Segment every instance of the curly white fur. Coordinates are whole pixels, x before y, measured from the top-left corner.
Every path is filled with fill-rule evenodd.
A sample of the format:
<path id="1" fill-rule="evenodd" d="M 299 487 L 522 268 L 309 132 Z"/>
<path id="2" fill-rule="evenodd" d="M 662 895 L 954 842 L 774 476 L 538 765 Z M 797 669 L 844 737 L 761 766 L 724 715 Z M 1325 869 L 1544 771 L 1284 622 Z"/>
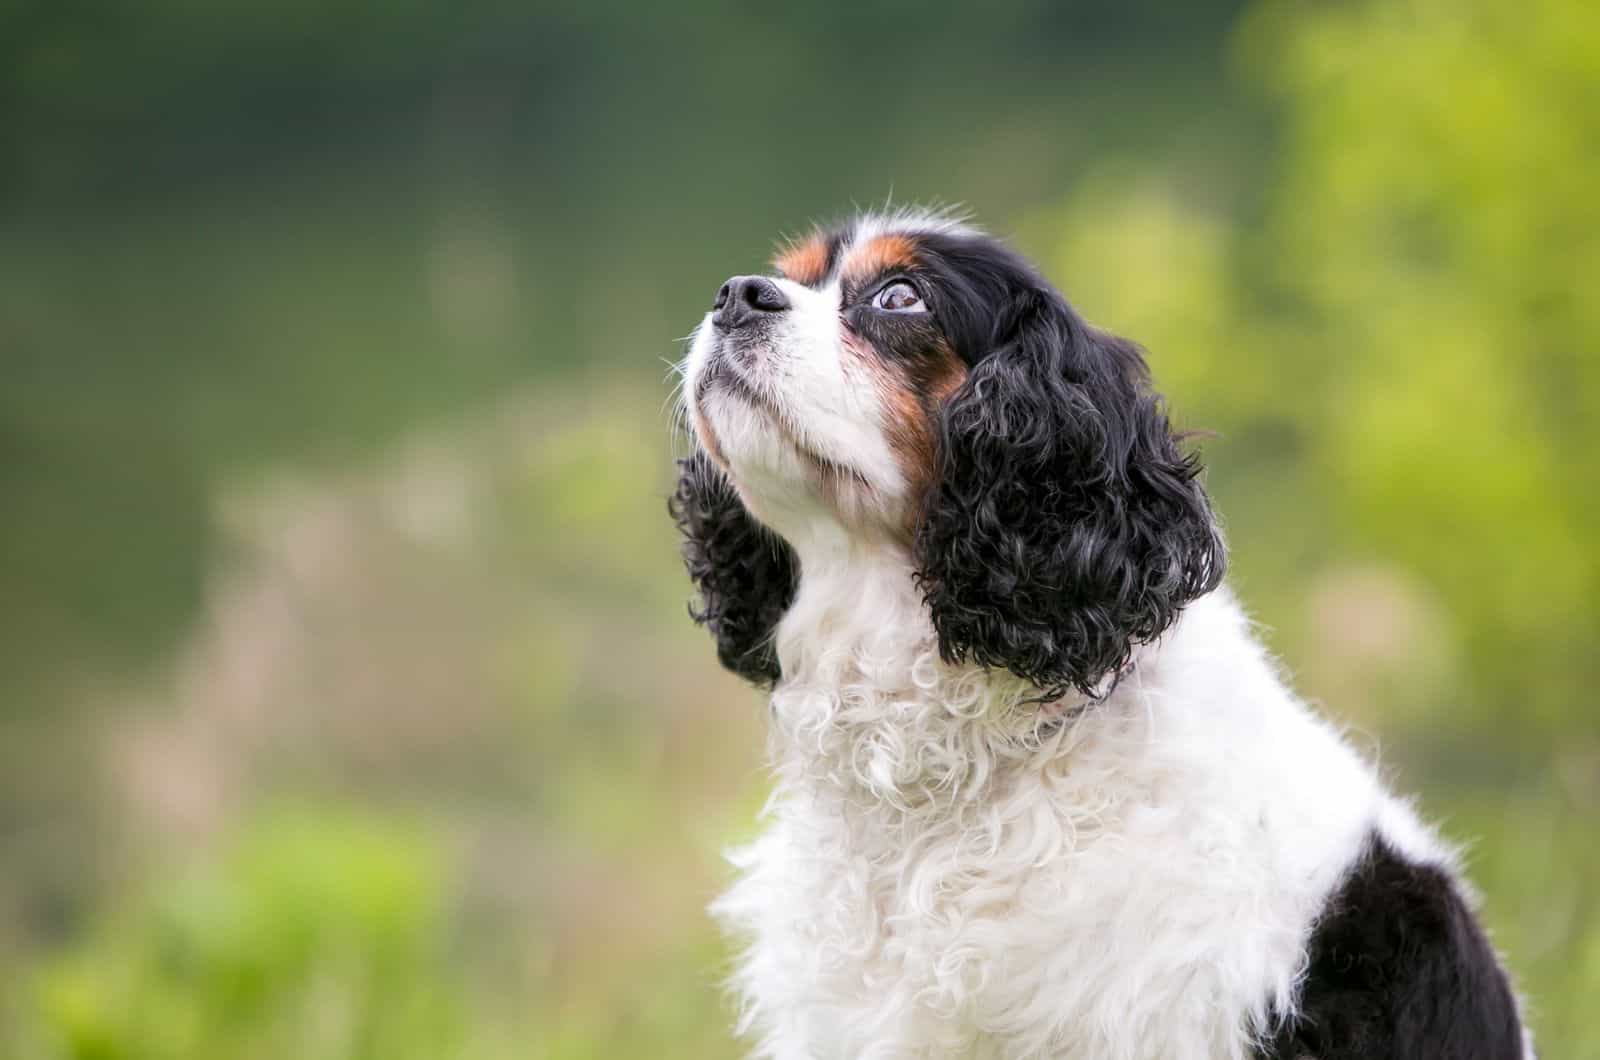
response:
<path id="1" fill-rule="evenodd" d="M 1197 601 L 1160 642 L 1141 648 L 1134 668 L 1105 700 L 1063 712 L 1029 702 L 1029 689 L 1008 675 L 941 663 L 908 557 L 891 544 L 864 544 L 841 532 L 794 536 L 804 571 L 798 597 L 776 634 L 784 678 L 772 697 L 771 760 L 777 777 L 765 834 L 733 856 L 739 879 L 712 910 L 746 945 L 735 976 L 744 1031 L 764 1057 L 1048 1057 L 1120 1060 L 1243 1058 L 1272 1019 L 1290 1016 L 1312 921 L 1374 827 L 1415 859 L 1448 864 L 1451 856 L 1405 806 L 1384 792 L 1367 764 L 1287 690 L 1226 589 Z"/>

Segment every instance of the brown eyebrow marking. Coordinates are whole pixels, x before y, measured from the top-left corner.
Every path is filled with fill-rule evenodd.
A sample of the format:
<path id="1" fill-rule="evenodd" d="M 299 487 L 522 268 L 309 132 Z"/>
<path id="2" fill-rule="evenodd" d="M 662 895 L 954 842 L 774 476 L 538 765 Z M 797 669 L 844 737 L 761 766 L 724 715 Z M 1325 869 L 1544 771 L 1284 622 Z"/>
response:
<path id="1" fill-rule="evenodd" d="M 858 283 L 865 282 L 880 274 L 895 269 L 908 269 L 914 266 L 917 260 L 917 243 L 908 235 L 891 233 L 874 237 L 861 246 L 850 251 L 845 259 L 842 271 L 847 280 Z"/>
<path id="2" fill-rule="evenodd" d="M 800 242 L 789 244 L 774 257 L 772 264 L 788 279 L 807 286 L 814 286 L 826 278 L 831 268 L 834 251 L 826 234 L 818 231 Z"/>

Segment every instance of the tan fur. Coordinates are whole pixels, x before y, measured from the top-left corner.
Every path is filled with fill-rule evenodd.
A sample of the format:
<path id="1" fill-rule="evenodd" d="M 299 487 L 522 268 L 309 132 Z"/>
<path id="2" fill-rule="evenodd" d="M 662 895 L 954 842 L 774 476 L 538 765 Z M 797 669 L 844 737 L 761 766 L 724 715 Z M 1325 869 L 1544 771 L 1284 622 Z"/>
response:
<path id="1" fill-rule="evenodd" d="M 773 264 L 787 279 L 809 286 L 815 286 L 827 277 L 829 254 L 827 240 L 823 234 L 817 233 L 801 242 L 789 245 L 778 253 L 773 260 Z"/>
<path id="2" fill-rule="evenodd" d="M 894 233 L 875 237 L 850 251 L 844 260 L 842 272 L 847 282 L 864 283 L 883 273 L 896 269 L 909 269 L 916 264 L 916 245 L 914 239 L 904 234 Z"/>
<path id="3" fill-rule="evenodd" d="M 919 381 L 912 378 L 904 366 L 888 362 L 863 340 L 850 335 L 845 341 L 846 348 L 869 374 L 878 393 L 885 413 L 884 433 L 909 486 L 908 495 L 916 500 L 907 511 L 905 531 L 910 536 L 922 506 L 921 500 L 933 483 L 936 472 L 934 417 L 941 406 L 966 378 L 966 367 L 952 349 L 942 341 L 935 352 L 930 373 Z"/>

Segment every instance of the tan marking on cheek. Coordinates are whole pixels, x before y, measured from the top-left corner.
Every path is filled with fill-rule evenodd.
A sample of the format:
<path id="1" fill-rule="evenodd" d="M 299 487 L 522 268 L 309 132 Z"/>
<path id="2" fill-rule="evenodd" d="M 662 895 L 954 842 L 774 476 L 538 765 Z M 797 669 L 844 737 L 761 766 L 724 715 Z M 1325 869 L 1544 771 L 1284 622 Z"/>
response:
<path id="1" fill-rule="evenodd" d="M 946 345 L 941 344 L 938 360 L 935 364 L 933 373 L 927 384 L 927 392 L 930 408 L 936 413 L 966 380 L 968 373 L 966 365 L 956 353 Z"/>
<path id="2" fill-rule="evenodd" d="M 882 431 L 906 482 L 907 507 L 903 529 L 908 536 L 914 529 L 936 475 L 935 419 L 941 406 L 966 378 L 967 370 L 960 358 L 942 340 L 927 360 L 914 371 L 907 364 L 886 359 L 865 340 L 853 335 L 845 339 L 845 347 L 870 377 L 884 413 Z"/>
<path id="3" fill-rule="evenodd" d="M 902 234 L 890 234 L 874 237 L 862 245 L 851 250 L 845 257 L 842 273 L 848 282 L 864 283 L 885 272 L 900 269 L 910 269 L 916 264 L 917 256 L 916 242 L 910 237 Z"/>
<path id="4" fill-rule="evenodd" d="M 820 232 L 809 237 L 805 241 L 785 247 L 773 258 L 773 265 L 788 279 L 807 286 L 815 286 L 827 278 L 829 251 L 827 240 Z"/>

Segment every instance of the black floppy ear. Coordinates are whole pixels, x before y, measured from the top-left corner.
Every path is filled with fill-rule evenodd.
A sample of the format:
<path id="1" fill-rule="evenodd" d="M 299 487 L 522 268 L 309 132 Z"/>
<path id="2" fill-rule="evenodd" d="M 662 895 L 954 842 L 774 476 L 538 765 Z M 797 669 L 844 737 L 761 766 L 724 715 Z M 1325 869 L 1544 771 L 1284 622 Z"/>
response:
<path id="1" fill-rule="evenodd" d="M 789 545 L 757 522 L 747 511 L 729 480 L 700 450 L 678 461 L 680 478 L 668 508 L 684 538 L 683 555 L 687 571 L 699 591 L 700 607 L 690 606 L 690 617 L 713 633 L 721 665 L 757 685 L 771 686 L 782 676 L 771 639 L 773 630 L 792 602 L 798 579 L 798 560 Z"/>
<path id="2" fill-rule="evenodd" d="M 1134 644 L 1158 637 L 1192 599 L 1216 587 L 1222 576 L 1226 555 L 1192 456 L 1183 453 L 1157 396 L 1149 391 L 1148 373 L 1137 346 L 1088 327 L 1059 296 L 1039 285 L 1020 292 L 1001 316 L 994 351 L 978 362 L 940 413 L 940 473 L 915 536 L 922 582 L 944 658 L 1009 669 L 1055 696 L 1071 688 L 1093 695 L 1128 662 Z"/>

